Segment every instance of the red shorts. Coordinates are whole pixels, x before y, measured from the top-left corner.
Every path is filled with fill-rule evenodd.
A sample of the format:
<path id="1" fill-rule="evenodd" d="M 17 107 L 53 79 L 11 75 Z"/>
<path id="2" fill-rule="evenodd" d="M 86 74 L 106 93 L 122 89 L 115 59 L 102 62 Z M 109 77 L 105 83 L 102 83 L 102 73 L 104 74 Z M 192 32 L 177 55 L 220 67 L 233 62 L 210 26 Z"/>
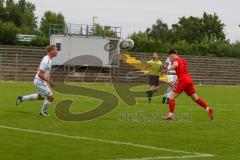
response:
<path id="1" fill-rule="evenodd" d="M 188 96 L 192 96 L 191 95 L 196 93 L 195 88 L 192 82 L 181 81 L 177 81 L 174 86 L 173 91 L 180 94 L 184 91 Z"/>

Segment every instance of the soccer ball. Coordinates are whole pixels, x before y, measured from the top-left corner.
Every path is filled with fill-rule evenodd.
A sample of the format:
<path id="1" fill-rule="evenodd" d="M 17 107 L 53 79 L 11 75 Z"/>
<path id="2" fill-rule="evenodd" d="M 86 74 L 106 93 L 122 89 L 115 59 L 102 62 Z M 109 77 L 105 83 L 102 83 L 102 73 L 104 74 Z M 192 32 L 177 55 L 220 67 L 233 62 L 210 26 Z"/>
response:
<path id="1" fill-rule="evenodd" d="M 121 43 L 121 48 L 124 49 L 132 49 L 134 46 L 134 41 L 131 39 L 125 39 L 127 40 L 123 40 Z"/>

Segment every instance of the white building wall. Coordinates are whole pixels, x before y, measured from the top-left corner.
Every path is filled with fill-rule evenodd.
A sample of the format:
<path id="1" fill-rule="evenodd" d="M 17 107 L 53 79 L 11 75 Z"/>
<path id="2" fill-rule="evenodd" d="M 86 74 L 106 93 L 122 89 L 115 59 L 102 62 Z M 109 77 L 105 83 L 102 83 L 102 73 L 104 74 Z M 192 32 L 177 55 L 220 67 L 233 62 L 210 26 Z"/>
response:
<path id="1" fill-rule="evenodd" d="M 61 50 L 56 58 L 53 59 L 53 65 L 64 65 L 64 63 L 71 59 L 76 57 L 90 55 L 90 56 L 94 56 L 102 60 L 104 66 L 109 66 L 110 64 L 110 55 L 109 51 L 105 50 L 104 46 L 108 44 L 110 40 L 107 38 L 100 38 L 88 37 L 72 36 L 56 35 L 52 35 L 50 39 L 51 44 L 61 43 Z M 74 64 L 72 65 L 76 65 L 78 64 Z"/>

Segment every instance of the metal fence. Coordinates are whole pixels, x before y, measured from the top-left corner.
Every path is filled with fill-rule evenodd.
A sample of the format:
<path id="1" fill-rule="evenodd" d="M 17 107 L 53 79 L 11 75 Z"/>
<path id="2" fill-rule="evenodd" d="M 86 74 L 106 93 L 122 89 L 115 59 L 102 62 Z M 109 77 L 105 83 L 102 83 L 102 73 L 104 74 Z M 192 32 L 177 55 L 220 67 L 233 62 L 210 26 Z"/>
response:
<path id="1" fill-rule="evenodd" d="M 78 24 L 69 24 L 63 25 L 55 24 L 51 24 L 49 27 L 49 35 L 56 35 L 60 34 L 69 35 L 75 35 L 91 37 L 91 36 L 98 37 L 108 37 L 117 38 L 121 38 L 121 27 L 107 26 L 94 25 Z"/>
<path id="2" fill-rule="evenodd" d="M 29 72 L 25 72 L 29 70 L 29 67 L 26 65 L 32 65 L 32 63 L 31 62 L 27 63 L 23 61 L 23 58 L 21 52 L 15 52 L 1 51 L 0 49 L 0 80 L 14 80 L 19 81 L 32 80 L 34 75 L 34 73 L 29 74 Z M 27 66 L 22 66 L 25 65 Z"/>
<path id="3" fill-rule="evenodd" d="M 13 81 L 31 81 L 33 80 L 37 70 L 38 64 L 39 66 L 40 61 L 28 61 L 24 55 L 22 51 L 11 52 L 5 51 L 1 51 L 0 49 L 0 80 Z M 88 69 L 85 71 L 76 71 L 77 66 L 73 66 L 65 65 L 63 66 L 53 66 L 53 71 L 58 68 L 63 72 L 69 76 L 68 79 L 71 80 L 71 75 L 75 75 L 73 74 L 76 73 L 82 73 L 86 74 Z M 117 72 L 116 68 L 112 69 L 114 70 L 109 70 L 112 71 Z M 97 79 L 102 76 L 101 75 L 101 73 L 98 78 L 98 74 L 96 77 Z M 107 77 L 112 75 L 110 71 Z M 75 74 L 77 75 L 73 76 L 75 79 L 78 74 Z M 79 79 L 83 76 L 81 76 L 77 79 Z M 88 73 L 91 75 L 91 72 Z M 112 74 L 115 75 L 116 77 L 116 74 Z M 61 76 L 61 74 L 58 75 Z"/>

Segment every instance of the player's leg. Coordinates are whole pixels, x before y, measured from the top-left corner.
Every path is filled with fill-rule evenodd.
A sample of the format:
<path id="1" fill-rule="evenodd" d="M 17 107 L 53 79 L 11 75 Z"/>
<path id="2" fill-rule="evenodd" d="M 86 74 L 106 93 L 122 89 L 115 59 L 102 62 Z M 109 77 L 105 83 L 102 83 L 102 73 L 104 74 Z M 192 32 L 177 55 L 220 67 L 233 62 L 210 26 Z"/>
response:
<path id="1" fill-rule="evenodd" d="M 149 104 L 151 101 L 152 97 L 155 91 L 156 92 L 157 91 L 159 84 L 159 77 L 157 76 L 149 76 L 149 83 L 150 87 L 149 91 L 146 92 L 148 100 L 149 100 Z"/>
<path id="2" fill-rule="evenodd" d="M 46 97 L 46 99 L 45 99 L 42 107 L 40 113 L 41 116 L 48 116 L 48 113 L 46 112 L 54 98 L 53 99 L 53 95 L 50 88 L 48 86 L 46 82 L 40 82 L 39 80 L 35 80 L 34 83 L 34 84 L 36 87 L 39 93 L 42 97 Z"/>
<path id="3" fill-rule="evenodd" d="M 169 104 L 169 101 L 173 91 L 173 88 L 174 84 L 176 81 L 174 83 L 173 79 L 171 79 L 170 84 L 167 90 L 166 95 L 166 103 Z"/>
<path id="4" fill-rule="evenodd" d="M 201 107 L 207 111 L 209 116 L 212 121 L 213 117 L 213 109 L 210 107 L 208 105 L 205 101 L 196 94 L 195 88 L 193 84 L 191 84 L 186 88 L 185 93 L 192 98 L 192 100 L 196 103 Z"/>
<path id="5" fill-rule="evenodd" d="M 176 98 L 182 93 L 178 93 L 173 91 L 169 99 L 169 104 L 168 102 L 169 108 L 169 112 L 167 117 L 165 118 L 168 120 L 173 120 L 174 118 L 175 109 L 176 105 Z"/>
<path id="6" fill-rule="evenodd" d="M 173 88 L 171 95 L 169 99 L 169 112 L 167 116 L 168 117 L 166 117 L 163 119 L 169 120 L 173 120 L 174 118 L 175 109 L 176 105 L 176 98 L 183 92 L 185 88 L 184 89 L 184 84 L 181 82 L 176 82 Z"/>
<path id="7" fill-rule="evenodd" d="M 149 100 L 149 104 L 150 103 L 153 95 L 156 90 L 156 86 L 152 85 L 152 87 L 151 85 L 149 91 L 146 92 L 148 100 Z"/>
<path id="8" fill-rule="evenodd" d="M 198 97 L 199 96 L 195 93 L 196 94 L 192 94 L 191 97 L 193 101 L 197 103 L 200 107 L 204 108 L 208 113 L 209 118 L 212 120 L 214 116 L 213 113 L 213 109 L 210 107 L 208 105 L 202 98 Z"/>
<path id="9" fill-rule="evenodd" d="M 169 100 L 173 90 L 173 87 L 177 80 L 177 76 L 175 75 L 168 75 L 168 78 L 169 86 L 166 91 L 166 93 L 162 100 L 162 103 L 166 103 L 169 104 Z"/>
<path id="10" fill-rule="evenodd" d="M 22 96 L 18 96 L 16 101 L 16 105 L 18 105 L 23 102 L 26 101 L 41 100 L 43 100 L 45 98 L 43 97 L 38 93 L 36 93 L 34 94 Z"/>
<path id="11" fill-rule="evenodd" d="M 171 79 L 170 75 L 167 75 L 167 78 L 169 86 L 166 90 L 166 92 L 163 98 L 162 99 L 162 103 L 165 104 L 168 98 L 169 98 L 171 94 L 170 90 L 171 92 Z"/>
<path id="12" fill-rule="evenodd" d="M 172 88 L 171 83 L 170 85 L 167 89 L 165 95 L 162 100 L 162 102 L 163 104 L 167 103 L 168 104 L 170 97 L 172 93 Z"/>
<path id="13" fill-rule="evenodd" d="M 43 87 L 39 88 L 39 91 L 41 91 L 41 94 L 45 96 L 46 98 L 44 101 L 43 105 L 41 109 L 40 114 L 42 116 L 48 116 L 47 110 L 51 104 L 51 103 L 54 99 L 53 95 L 50 89 L 47 85 L 46 83 Z"/>
<path id="14" fill-rule="evenodd" d="M 55 98 L 51 95 L 52 96 L 47 96 L 46 100 L 45 100 L 41 109 L 40 114 L 42 116 L 48 116 L 47 110 L 51 104 L 51 103 L 54 99 Z"/>

